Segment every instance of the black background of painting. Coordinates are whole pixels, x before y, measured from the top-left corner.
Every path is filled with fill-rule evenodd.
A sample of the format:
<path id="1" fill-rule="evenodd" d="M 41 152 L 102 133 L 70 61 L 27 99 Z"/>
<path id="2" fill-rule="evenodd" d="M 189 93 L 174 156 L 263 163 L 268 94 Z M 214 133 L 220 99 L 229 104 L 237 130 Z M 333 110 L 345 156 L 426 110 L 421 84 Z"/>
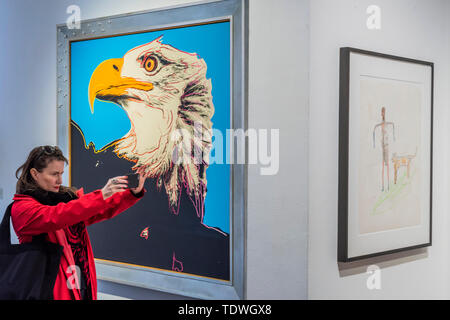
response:
<path id="1" fill-rule="evenodd" d="M 181 194 L 180 207 L 178 215 L 171 213 L 168 204 L 168 197 L 163 187 L 157 191 L 155 180 L 147 179 L 145 184 L 146 194 L 139 202 L 114 218 L 89 226 L 88 230 L 95 258 L 169 270 L 173 270 L 173 255 L 182 264 L 184 273 L 226 280 L 230 280 L 230 267 L 229 236 L 203 226 L 189 197 L 184 190 Z M 102 188 L 110 178 L 130 173 L 134 163 L 117 157 L 110 148 L 98 153 L 94 153 L 93 148 L 85 149 L 84 140 L 78 128 L 71 124 L 71 185 L 79 188 L 83 187 L 86 193 Z M 148 227 L 148 239 L 141 237 L 141 232 Z M 180 264 L 176 262 L 175 267 L 180 268 Z"/>

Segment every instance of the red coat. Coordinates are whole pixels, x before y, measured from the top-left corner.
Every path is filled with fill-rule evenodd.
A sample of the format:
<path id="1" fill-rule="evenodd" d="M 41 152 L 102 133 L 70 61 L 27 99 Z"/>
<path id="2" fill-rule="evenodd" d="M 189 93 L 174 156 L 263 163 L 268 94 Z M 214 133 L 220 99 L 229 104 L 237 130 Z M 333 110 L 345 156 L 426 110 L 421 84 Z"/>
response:
<path id="1" fill-rule="evenodd" d="M 68 284 L 77 282 L 78 278 L 74 274 L 73 267 L 75 263 L 71 248 L 66 237 L 66 229 L 70 226 L 83 221 L 87 226 L 114 217 L 136 203 L 139 199 L 128 190 L 116 193 L 104 201 L 101 190 L 85 194 L 81 188 L 77 193 L 78 198 L 67 203 L 60 203 L 54 207 L 41 204 L 31 196 L 16 194 L 13 199 L 15 200 L 11 210 L 11 216 L 12 224 L 17 235 L 20 243 L 30 242 L 35 235 L 47 233 L 47 240 L 63 246 L 63 253 L 53 292 L 55 300 L 81 300 L 80 290 Z M 89 266 L 92 294 L 93 299 L 97 300 L 97 283 L 94 258 L 87 231 L 85 241 L 87 245 L 88 262 Z"/>

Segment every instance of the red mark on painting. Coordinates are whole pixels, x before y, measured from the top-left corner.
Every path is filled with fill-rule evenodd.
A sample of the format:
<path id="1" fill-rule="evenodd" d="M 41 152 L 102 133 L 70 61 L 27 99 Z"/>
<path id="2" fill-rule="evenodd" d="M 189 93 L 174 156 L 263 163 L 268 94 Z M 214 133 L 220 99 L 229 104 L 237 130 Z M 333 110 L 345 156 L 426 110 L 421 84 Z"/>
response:
<path id="1" fill-rule="evenodd" d="M 149 235 L 149 231 L 148 233 L 149 227 L 146 227 L 145 230 L 144 228 L 140 234 L 140 237 L 145 238 L 147 240 Z"/>
<path id="2" fill-rule="evenodd" d="M 173 252 L 173 256 L 172 269 L 174 271 L 182 272 L 183 270 L 183 263 L 180 261 L 176 259 L 175 252 Z"/>

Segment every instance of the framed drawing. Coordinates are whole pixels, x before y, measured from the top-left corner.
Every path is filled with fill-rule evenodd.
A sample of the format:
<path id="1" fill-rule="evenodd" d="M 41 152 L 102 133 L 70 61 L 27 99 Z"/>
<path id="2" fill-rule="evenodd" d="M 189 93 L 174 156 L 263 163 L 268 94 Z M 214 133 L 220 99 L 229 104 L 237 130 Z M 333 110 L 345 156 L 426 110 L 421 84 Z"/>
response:
<path id="1" fill-rule="evenodd" d="M 338 261 L 347 262 L 422 247 L 431 246 L 432 192 L 433 73 L 433 63 L 350 48 L 341 48 L 340 57 L 339 167 L 338 244 Z"/>
<path id="2" fill-rule="evenodd" d="M 82 21 L 79 29 L 71 29 L 66 25 L 57 26 L 58 40 L 58 144 L 69 157 L 68 179 L 73 187 L 83 187 L 86 193 L 101 188 L 109 178 L 134 172 L 140 168 L 151 174 L 145 185 L 147 193 L 136 205 L 114 218 L 88 227 L 99 279 L 205 299 L 244 299 L 244 288 L 246 167 L 231 161 L 238 145 L 222 143 L 229 129 L 246 129 L 247 0 L 226 0 Z"/>

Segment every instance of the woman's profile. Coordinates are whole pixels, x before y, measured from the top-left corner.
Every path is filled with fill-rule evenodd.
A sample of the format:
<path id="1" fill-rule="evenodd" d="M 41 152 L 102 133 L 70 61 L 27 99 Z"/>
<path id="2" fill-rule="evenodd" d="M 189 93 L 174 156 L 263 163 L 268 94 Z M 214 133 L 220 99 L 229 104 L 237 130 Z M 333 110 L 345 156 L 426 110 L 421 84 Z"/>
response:
<path id="1" fill-rule="evenodd" d="M 58 300 L 97 300 L 97 284 L 94 257 L 86 226 L 112 218 L 138 202 L 145 192 L 144 183 L 147 177 L 142 170 L 138 170 L 140 178 L 137 188 L 128 188 L 126 176 L 120 176 L 109 179 L 104 187 L 84 195 L 83 189 L 78 190 L 72 187 L 66 187 L 62 185 L 62 177 L 65 165 L 68 161 L 59 148 L 51 146 L 43 146 L 32 149 L 25 163 L 17 169 L 16 175 L 18 179 L 11 214 L 12 224 L 21 244 L 31 242 L 33 236 L 45 234 L 46 240 L 58 244 L 64 248 L 53 292 L 53 299 Z"/>

